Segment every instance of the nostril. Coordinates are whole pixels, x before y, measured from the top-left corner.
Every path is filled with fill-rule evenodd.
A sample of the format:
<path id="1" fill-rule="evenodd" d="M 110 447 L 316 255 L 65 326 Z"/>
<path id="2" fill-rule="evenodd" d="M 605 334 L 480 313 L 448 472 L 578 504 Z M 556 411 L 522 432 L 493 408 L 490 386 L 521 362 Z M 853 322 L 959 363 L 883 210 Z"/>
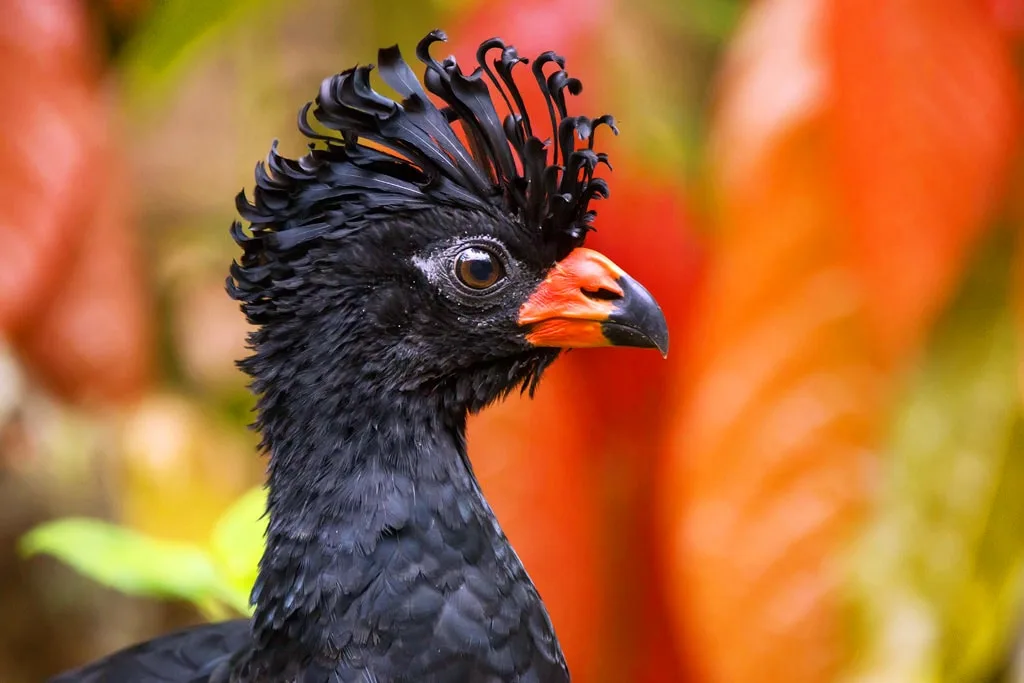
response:
<path id="1" fill-rule="evenodd" d="M 603 288 L 599 288 L 595 290 L 585 289 L 581 289 L 584 295 L 591 299 L 608 301 L 620 299 L 622 295 L 611 290 Z"/>

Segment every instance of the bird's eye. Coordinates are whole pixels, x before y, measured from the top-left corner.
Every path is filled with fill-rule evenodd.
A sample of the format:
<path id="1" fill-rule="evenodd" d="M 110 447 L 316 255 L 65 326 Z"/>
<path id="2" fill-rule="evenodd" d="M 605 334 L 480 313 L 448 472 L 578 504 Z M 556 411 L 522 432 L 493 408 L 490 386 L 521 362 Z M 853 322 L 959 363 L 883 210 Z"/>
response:
<path id="1" fill-rule="evenodd" d="M 504 269 L 499 259 L 492 253 L 484 249 L 476 247 L 470 247 L 460 252 L 455 261 L 455 272 L 457 277 L 462 284 L 474 290 L 484 290 L 493 286 L 504 277 Z"/>

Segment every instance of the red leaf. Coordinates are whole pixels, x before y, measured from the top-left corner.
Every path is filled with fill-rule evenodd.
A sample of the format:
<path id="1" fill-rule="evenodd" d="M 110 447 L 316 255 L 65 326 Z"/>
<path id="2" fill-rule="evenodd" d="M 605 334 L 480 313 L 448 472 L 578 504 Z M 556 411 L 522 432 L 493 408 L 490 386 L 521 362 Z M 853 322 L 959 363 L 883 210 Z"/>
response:
<path id="1" fill-rule="evenodd" d="M 470 427 L 470 449 L 481 484 L 502 525 L 546 603 L 575 681 L 586 683 L 601 680 L 602 636 L 608 620 L 609 603 L 603 577 L 600 476 L 593 466 L 587 423 L 568 418 L 566 407 L 579 404 L 583 395 L 574 368 L 562 360 L 549 370 L 534 400 L 516 396 L 476 417 Z M 449 33 L 454 42 L 446 47 L 465 64 L 473 63 L 477 43 L 496 34 L 515 44 L 521 55 L 532 57 L 551 48 L 568 57 L 570 73 L 577 75 L 584 36 L 578 23 L 567 27 L 556 19 L 571 8 L 571 2 L 542 3 L 530 0 L 526 3 L 488 3 Z M 547 112 L 537 87 L 530 87 L 525 68 L 520 76 L 527 108 L 532 112 Z M 581 102 L 571 103 L 575 112 L 582 108 Z M 505 106 L 496 102 L 500 114 Z"/>
<path id="2" fill-rule="evenodd" d="M 73 261 L 62 274 L 54 294 L 32 317 L 31 326 L 17 339 L 19 351 L 32 370 L 62 396 L 84 403 L 125 402 L 139 397 L 152 378 L 154 339 L 152 305 L 142 273 L 142 257 L 131 206 L 131 183 L 123 156 L 111 140 L 98 150 L 97 156 L 104 160 L 104 169 L 89 212 L 82 214 L 76 229 L 84 232 L 84 240 Z"/>
<path id="3" fill-rule="evenodd" d="M 590 466 L 603 472 L 604 523 L 615 543 L 608 543 L 605 561 L 612 567 L 605 590 L 612 597 L 614 610 L 603 634 L 607 644 L 600 666 L 617 680 L 657 683 L 682 680 L 682 662 L 670 632 L 664 538 L 656 524 L 658 479 L 662 470 L 661 451 L 663 432 L 673 418 L 668 400 L 674 370 L 686 361 L 694 315 L 694 305 L 704 271 L 705 255 L 684 202 L 684 192 L 669 181 L 660 181 L 650 175 L 641 157 L 615 157 L 611 198 L 598 204 L 597 232 L 588 239 L 588 245 L 609 255 L 618 264 L 647 287 L 664 309 L 671 335 L 668 361 L 647 350 L 612 348 L 570 353 L 562 362 L 573 366 L 579 401 L 585 404 L 579 419 L 588 421 Z"/>
<path id="4" fill-rule="evenodd" d="M 618 680 L 677 681 L 680 675 L 666 627 L 668 621 L 657 554 L 660 543 L 654 524 L 652 487 L 657 471 L 659 430 L 666 415 L 663 402 L 669 379 L 669 364 L 651 351 L 609 349 L 572 352 L 559 361 L 542 384 L 541 392 L 554 391 L 562 398 L 524 402 L 498 409 L 495 418 L 485 413 L 474 433 L 474 460 L 501 521 L 550 607 L 557 632 L 563 641 L 574 681 Z M 628 154 L 626 141 L 602 134 L 598 147 L 610 153 L 616 170 L 606 174 L 611 185 L 611 199 L 595 203 L 597 232 L 587 240 L 647 286 L 663 306 L 672 332 L 672 362 L 682 360 L 702 254 L 695 238 L 678 180 L 657 181 L 640 157 Z M 614 2 L 605 0 L 583 6 L 570 0 L 488 3 L 449 34 L 458 39 L 452 50 L 463 64 L 471 63 L 475 41 L 499 34 L 527 57 L 552 49 L 566 58 L 568 72 L 584 81 L 584 93 L 570 102 L 571 112 L 592 115 L 606 113 L 611 95 L 601 77 L 610 55 L 598 49 L 604 32 L 615 30 Z M 495 449 L 515 455 L 501 475 L 488 475 L 486 469 Z M 531 111 L 545 111 L 539 92 L 524 80 L 524 96 Z M 517 427 L 499 431 L 491 420 L 512 419 Z M 518 494 L 519 479 L 534 490 L 531 496 Z M 551 511 L 540 509 L 537 500 L 551 500 Z M 517 538 L 537 538 L 520 549 Z M 573 519 L 571 528 L 553 519 Z"/>
<path id="5" fill-rule="evenodd" d="M 0 205 L 5 206 L 0 226 L 0 333 L 8 333 L 24 325 L 26 316 L 46 298 L 75 251 L 82 231 L 81 217 L 103 171 L 90 157 L 100 121 L 93 93 L 95 78 L 87 20 L 80 3 L 64 2 L 58 7 L 28 0 L 8 0 L 0 27 L 0 80 L 4 99 L 0 106 L 0 156 L 5 160 L 0 170 Z"/>
<path id="6" fill-rule="evenodd" d="M 0 224 L 0 241 L 3 245 L 0 272 L 0 333 L 11 335 L 20 354 L 36 375 L 61 395 L 80 400 L 124 400 L 137 395 L 151 373 L 151 309 L 142 284 L 134 224 L 128 205 L 130 194 L 127 173 L 109 130 L 109 117 L 96 69 L 97 46 L 81 2 L 42 3 L 15 0 L 7 3 L 0 31 L 0 78 L 7 101 L 0 111 L 0 153 L 6 161 L 0 172 L 0 201 L 5 207 L 5 221 Z"/>
<path id="7" fill-rule="evenodd" d="M 1024 0 L 979 0 L 980 6 L 988 15 L 993 24 L 1008 38 L 1019 39 L 1024 33 Z"/>

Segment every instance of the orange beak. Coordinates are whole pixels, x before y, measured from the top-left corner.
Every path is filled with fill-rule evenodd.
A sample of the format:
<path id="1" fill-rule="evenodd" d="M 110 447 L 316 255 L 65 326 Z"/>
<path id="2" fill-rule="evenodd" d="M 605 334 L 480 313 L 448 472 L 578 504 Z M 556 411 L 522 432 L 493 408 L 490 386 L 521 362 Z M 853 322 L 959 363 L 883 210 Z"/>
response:
<path id="1" fill-rule="evenodd" d="M 664 313 L 647 290 L 601 253 L 585 248 L 577 248 L 554 266 L 543 281 L 520 308 L 518 322 L 527 329 L 525 339 L 534 346 L 573 348 L 608 346 L 624 346 L 657 349 L 666 357 L 668 349 L 668 331 Z"/>

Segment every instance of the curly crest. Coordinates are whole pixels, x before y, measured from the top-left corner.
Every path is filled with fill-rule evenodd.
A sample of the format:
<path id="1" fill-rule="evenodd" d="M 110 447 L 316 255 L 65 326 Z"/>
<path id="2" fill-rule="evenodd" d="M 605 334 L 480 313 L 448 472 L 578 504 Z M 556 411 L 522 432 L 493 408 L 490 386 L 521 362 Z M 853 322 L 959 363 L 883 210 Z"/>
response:
<path id="1" fill-rule="evenodd" d="M 379 77 L 402 98 L 399 103 L 375 91 L 369 82 L 373 65 L 360 65 L 323 80 L 317 99 L 301 108 L 298 129 L 311 140 L 309 152 L 296 160 L 278 155 L 276 140 L 265 162 L 257 164 L 253 202 L 240 192 L 235 203 L 242 218 L 251 223 L 249 235 L 236 220 L 231 235 L 243 250 L 240 262 L 233 264 L 228 284 L 231 295 L 244 303 L 251 320 L 258 322 L 261 308 L 274 306 L 267 298 L 271 283 L 292 277 L 294 261 L 310 243 L 330 235 L 335 239 L 394 213 L 443 206 L 508 212 L 539 233 L 538 237 L 554 246 L 558 259 L 582 244 L 595 216 L 589 202 L 609 196 L 607 182 L 594 174 L 600 163 L 611 168 L 606 154 L 594 151 L 595 131 L 603 125 L 618 134 L 613 117 L 569 116 L 565 94 L 579 95 L 583 85 L 564 70 L 564 59 L 553 52 L 545 52 L 532 61 L 532 74 L 546 103 L 550 134 L 542 141 L 512 74 L 516 66 L 531 63 L 497 37 L 483 42 L 476 52 L 477 67 L 466 76 L 452 56 L 438 62 L 430 53 L 431 45 L 448 38 L 438 29 L 419 41 L 415 55 L 425 66 L 422 84 L 394 45 L 378 52 Z M 495 89 L 510 113 L 501 118 L 495 108 L 491 87 Z M 466 145 L 451 125 L 459 121 Z M 330 133 L 315 131 L 311 117 Z M 444 103 L 438 109 L 428 92 Z"/>

